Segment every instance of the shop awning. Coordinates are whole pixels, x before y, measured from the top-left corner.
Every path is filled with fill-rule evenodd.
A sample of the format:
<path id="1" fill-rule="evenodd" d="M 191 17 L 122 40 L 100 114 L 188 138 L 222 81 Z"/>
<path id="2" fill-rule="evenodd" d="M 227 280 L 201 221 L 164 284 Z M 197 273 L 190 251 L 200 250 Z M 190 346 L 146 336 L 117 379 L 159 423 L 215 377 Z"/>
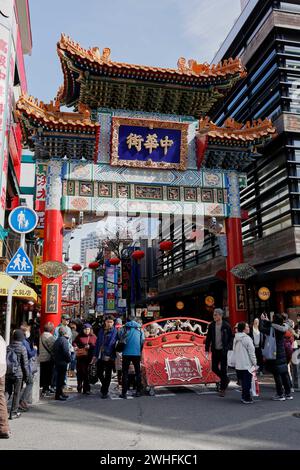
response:
<path id="1" fill-rule="evenodd" d="M 13 293 L 13 297 L 24 299 L 28 300 L 37 301 L 37 295 L 36 293 L 33 289 L 26 285 L 20 282 L 21 283 L 18 283 Z M 9 289 L 14 282 L 15 280 L 10 276 L 5 273 L 0 273 L 0 296 L 7 296 L 8 294 Z"/>
<path id="2" fill-rule="evenodd" d="M 265 271 L 271 273 L 273 272 L 284 271 L 293 271 L 300 270 L 300 257 L 297 257 L 290 260 L 279 264 Z"/>

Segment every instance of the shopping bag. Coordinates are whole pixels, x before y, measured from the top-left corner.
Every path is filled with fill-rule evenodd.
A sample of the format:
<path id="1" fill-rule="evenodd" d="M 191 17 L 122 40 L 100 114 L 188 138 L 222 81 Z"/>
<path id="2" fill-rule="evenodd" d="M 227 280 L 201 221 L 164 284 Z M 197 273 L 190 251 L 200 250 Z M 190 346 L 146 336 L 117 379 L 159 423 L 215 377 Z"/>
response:
<path id="1" fill-rule="evenodd" d="M 256 371 L 253 371 L 252 374 L 251 391 L 252 397 L 259 397 L 260 389 L 259 390 L 259 385 L 257 377 Z"/>
<path id="2" fill-rule="evenodd" d="M 273 327 L 271 327 L 270 330 L 270 334 L 265 336 L 265 341 L 264 346 L 262 349 L 262 353 L 263 357 L 267 360 L 275 360 L 276 358 L 276 354 L 277 350 L 276 345 L 275 331 Z"/>
<path id="3" fill-rule="evenodd" d="M 89 383 L 93 385 L 97 383 L 98 381 L 97 371 L 97 367 L 96 364 L 89 364 L 88 371 L 88 377 Z"/>
<path id="4" fill-rule="evenodd" d="M 230 350 L 229 350 L 227 354 L 227 363 L 228 367 L 235 368 L 236 363 L 235 352 L 236 351 Z"/>

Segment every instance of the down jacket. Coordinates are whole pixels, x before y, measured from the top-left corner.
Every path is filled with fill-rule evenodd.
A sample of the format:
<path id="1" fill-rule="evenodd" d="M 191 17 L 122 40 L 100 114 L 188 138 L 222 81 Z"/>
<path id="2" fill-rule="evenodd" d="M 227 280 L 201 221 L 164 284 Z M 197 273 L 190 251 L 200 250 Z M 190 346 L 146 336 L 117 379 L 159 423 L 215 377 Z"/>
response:
<path id="1" fill-rule="evenodd" d="M 235 366 L 236 370 L 247 370 L 251 373 L 253 368 L 257 365 L 257 361 L 255 353 L 255 348 L 252 340 L 250 336 L 245 333 L 236 333 L 234 340 L 233 347 L 234 354 L 235 360 Z"/>
<path id="2" fill-rule="evenodd" d="M 25 347 L 22 343 L 21 341 L 12 341 L 9 346 L 16 354 L 17 355 L 19 367 L 16 376 L 20 379 L 24 378 L 23 379 L 26 383 L 30 378 L 31 374 L 30 373 L 28 358 L 27 352 Z"/>

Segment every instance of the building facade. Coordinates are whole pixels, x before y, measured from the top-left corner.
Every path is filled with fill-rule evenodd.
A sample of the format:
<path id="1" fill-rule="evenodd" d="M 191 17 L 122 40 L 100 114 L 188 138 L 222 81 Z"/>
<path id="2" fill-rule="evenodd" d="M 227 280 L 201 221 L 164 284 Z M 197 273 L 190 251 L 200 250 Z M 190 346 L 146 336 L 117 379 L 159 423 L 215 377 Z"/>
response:
<path id="1" fill-rule="evenodd" d="M 243 121 L 269 118 L 273 121 L 279 136 L 262 151 L 262 157 L 250 166 L 247 171 L 248 185 L 241 193 L 242 208 L 246 211 L 246 219 L 242 224 L 245 259 L 258 270 L 258 274 L 249 285 L 250 311 L 257 314 L 264 309 L 272 311 L 287 311 L 294 316 L 300 309 L 300 248 L 299 244 L 300 230 L 300 40 L 299 36 L 300 20 L 300 6 L 298 1 L 268 1 L 249 1 L 243 11 L 244 16 L 242 24 L 233 26 L 233 36 L 225 41 L 212 62 L 224 60 L 233 54 L 240 57 L 247 70 L 248 74 L 216 110 L 212 118 L 219 125 L 230 116 Z M 267 302 L 260 300 L 257 294 L 261 286 L 269 287 L 271 297 Z"/>
<path id="2" fill-rule="evenodd" d="M 258 274 L 248 281 L 248 308 L 251 318 L 263 311 L 287 311 L 294 316 L 300 307 L 299 245 L 300 187 L 300 43 L 299 35 L 300 19 L 300 6 L 298 0 L 290 2 L 250 0 L 242 3 L 242 12 L 212 61 L 216 64 L 233 56 L 240 58 L 247 71 L 247 76 L 239 82 L 225 99 L 217 104 L 209 117 L 219 126 L 232 117 L 239 122 L 258 121 L 266 118 L 271 119 L 277 130 L 278 136 L 263 149 L 257 149 L 262 155 L 247 167 L 247 183 L 241 181 L 242 226 L 245 261 L 257 269 Z M 213 296 L 217 305 L 226 304 L 226 287 L 224 275 L 225 264 L 215 235 L 207 232 L 203 250 L 197 252 L 193 251 L 191 244 L 183 240 L 178 242 L 174 255 L 169 255 L 169 262 L 161 260 L 162 269 L 159 274 L 159 283 L 167 310 L 175 309 L 176 299 L 184 297 L 188 309 L 206 312 L 205 296 Z M 267 287 L 271 294 L 268 300 L 259 298 L 258 294 L 260 287 Z M 168 299 L 172 293 L 176 297 L 170 303 Z M 183 296 L 180 292 L 180 283 Z"/>
<path id="3" fill-rule="evenodd" d="M 100 239 L 96 232 L 89 233 L 86 237 L 81 239 L 80 246 L 80 261 L 83 265 L 87 266 L 90 262 L 95 260 L 96 257 L 100 247 Z"/>

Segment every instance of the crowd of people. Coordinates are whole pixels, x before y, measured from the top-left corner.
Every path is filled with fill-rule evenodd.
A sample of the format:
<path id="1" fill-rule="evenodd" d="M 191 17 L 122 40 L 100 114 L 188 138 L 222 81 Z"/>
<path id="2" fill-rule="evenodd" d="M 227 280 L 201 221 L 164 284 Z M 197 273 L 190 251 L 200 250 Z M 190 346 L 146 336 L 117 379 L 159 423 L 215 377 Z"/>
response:
<path id="1" fill-rule="evenodd" d="M 0 335 L 0 438 L 10 437 L 8 419 L 19 418 L 23 412 L 28 411 L 36 372 L 40 362 L 40 384 L 42 397 L 54 396 L 55 400 L 64 401 L 68 400 L 67 389 L 67 376 L 77 377 L 77 393 L 89 395 L 91 390 L 90 384 L 101 380 L 101 399 L 107 399 L 113 371 L 117 374 L 117 386 L 120 390 L 120 398 L 126 399 L 129 387 L 133 386 L 135 390 L 134 397 L 139 397 L 142 391 L 141 370 L 141 356 L 145 337 L 153 337 L 169 331 L 187 330 L 204 334 L 199 325 L 188 322 L 167 322 L 163 328 L 154 322 L 144 330 L 140 320 L 133 317 L 123 325 L 122 319 L 107 315 L 102 322 L 89 323 L 74 319 L 64 314 L 59 325 L 55 328 L 52 322 L 45 323 L 42 333 L 37 340 L 36 331 L 25 322 L 13 332 L 11 343 L 7 347 L 4 340 Z M 217 385 L 220 397 L 224 397 L 230 381 L 228 375 L 228 357 L 231 352 L 231 365 L 235 366 L 238 383 L 241 387 L 243 404 L 254 403 L 251 393 L 254 375 L 267 371 L 273 375 L 277 393 L 272 399 L 278 401 L 291 400 L 293 387 L 289 367 L 293 352 L 300 347 L 300 314 L 295 325 L 286 314 L 275 314 L 271 322 L 263 313 L 260 319 L 255 319 L 251 328 L 247 322 L 238 322 L 233 331 L 220 309 L 214 309 L 213 319 L 205 333 L 205 359 L 210 360 L 209 352 L 211 352 L 211 369 L 220 379 Z M 273 357 L 266 354 L 266 345 L 273 350 Z M 265 338 L 274 339 L 272 347 Z"/>

